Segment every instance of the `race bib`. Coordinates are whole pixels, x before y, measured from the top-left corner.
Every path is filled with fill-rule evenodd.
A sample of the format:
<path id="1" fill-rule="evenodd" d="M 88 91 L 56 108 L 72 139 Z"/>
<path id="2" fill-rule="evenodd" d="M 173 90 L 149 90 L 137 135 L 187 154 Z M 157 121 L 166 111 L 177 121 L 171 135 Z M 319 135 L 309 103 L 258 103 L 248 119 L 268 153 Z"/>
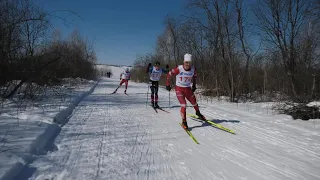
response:
<path id="1" fill-rule="evenodd" d="M 122 79 L 129 79 L 130 77 L 130 73 L 123 73 L 122 75 Z"/>
<path id="2" fill-rule="evenodd" d="M 194 74 L 194 68 L 190 68 L 192 69 L 189 71 L 185 71 L 181 65 L 177 68 L 179 68 L 179 73 L 176 77 L 176 85 L 182 87 L 191 87 L 192 83 L 192 81 Z"/>
<path id="3" fill-rule="evenodd" d="M 153 66 L 152 73 L 150 73 L 150 80 L 155 81 L 159 81 L 161 77 L 162 73 L 162 69 L 156 70 Z"/>

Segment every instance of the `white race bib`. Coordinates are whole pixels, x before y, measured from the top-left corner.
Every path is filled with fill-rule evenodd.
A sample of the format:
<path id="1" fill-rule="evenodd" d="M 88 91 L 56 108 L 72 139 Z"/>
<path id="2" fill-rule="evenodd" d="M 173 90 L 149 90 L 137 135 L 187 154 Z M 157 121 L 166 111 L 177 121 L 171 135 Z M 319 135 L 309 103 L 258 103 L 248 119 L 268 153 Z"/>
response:
<path id="1" fill-rule="evenodd" d="M 192 84 L 192 80 L 194 75 L 195 69 L 192 67 L 190 71 L 185 71 L 182 65 L 180 65 L 179 67 L 178 65 L 179 73 L 180 74 L 176 75 L 176 86 L 183 87 L 191 87 Z"/>
<path id="2" fill-rule="evenodd" d="M 155 66 L 154 68 L 153 66 L 152 72 L 150 74 L 150 80 L 155 81 L 159 81 L 161 77 L 162 73 L 162 69 L 160 67 L 159 70 L 156 70 Z"/>
<path id="3" fill-rule="evenodd" d="M 129 79 L 130 78 L 130 74 L 132 73 L 129 72 L 126 72 L 122 73 L 122 79 Z"/>

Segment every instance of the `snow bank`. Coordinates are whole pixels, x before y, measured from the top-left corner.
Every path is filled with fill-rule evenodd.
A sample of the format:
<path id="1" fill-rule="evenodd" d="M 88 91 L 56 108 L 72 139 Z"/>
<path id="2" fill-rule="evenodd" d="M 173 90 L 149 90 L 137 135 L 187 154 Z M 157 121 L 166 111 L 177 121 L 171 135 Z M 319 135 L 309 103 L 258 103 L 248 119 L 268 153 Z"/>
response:
<path id="1" fill-rule="evenodd" d="M 39 155 L 44 154 L 48 151 L 53 150 L 53 143 L 55 139 L 61 131 L 61 127 L 55 124 L 49 124 L 43 133 L 36 137 L 37 138 L 33 141 L 32 141 L 30 145 L 24 154 L 21 154 L 21 157 L 17 159 L 13 158 L 7 158 L 3 159 L 5 163 L 6 162 L 10 162 L 7 165 L 7 170 L 4 174 L 1 179 L 2 180 L 16 179 L 17 176 L 23 171 L 25 167 L 35 159 L 34 155 Z"/>
<path id="2" fill-rule="evenodd" d="M 12 168 L 11 168 L 2 176 L 1 180 L 7 180 L 16 179 L 14 178 L 18 175 L 16 174 L 20 172 L 24 169 L 25 165 L 25 162 L 21 160 L 21 162 L 17 162 L 14 164 L 13 164 Z"/>
<path id="3" fill-rule="evenodd" d="M 87 92 L 86 92 L 79 96 L 75 98 L 73 102 L 65 109 L 63 110 L 55 116 L 54 121 L 55 123 L 59 124 L 63 125 L 62 126 L 66 124 L 69 118 L 69 117 L 72 113 L 76 106 L 87 96 L 93 92 L 95 88 L 98 84 L 98 82 Z"/>
<path id="4" fill-rule="evenodd" d="M 42 106 L 35 107 L 29 107 L 22 112 L 18 112 L 17 108 L 12 108 L 16 106 L 13 102 L 7 103 L 0 113 L 0 160 L 0 180 L 4 180 L 17 179 L 18 175 L 25 171 L 27 166 L 35 160 L 36 155 L 42 155 L 49 151 L 58 150 L 53 143 L 56 137 L 57 137 L 61 130 L 60 124 L 64 125 L 67 121 L 67 119 L 72 112 L 75 106 L 77 106 L 81 100 L 91 93 L 92 93 L 98 82 L 93 85 L 89 83 L 83 86 L 72 89 L 73 95 L 66 93 L 64 94 L 71 100 L 65 101 L 57 106 L 57 101 L 51 102 L 50 101 L 44 102 Z M 43 106 L 49 106 L 49 108 L 44 110 Z M 57 121 L 58 124 L 54 124 L 52 120 Z M 61 106 L 66 108 L 61 111 Z M 88 90 L 87 86 L 91 86 L 89 90 Z"/>
<path id="5" fill-rule="evenodd" d="M 314 101 L 315 102 L 310 102 L 310 103 L 306 105 L 310 107 L 313 106 L 319 106 L 320 108 L 320 102 Z"/>
<path id="6" fill-rule="evenodd" d="M 48 150 L 51 150 L 50 145 L 52 145 L 56 137 L 57 137 L 61 130 L 61 128 L 59 125 L 55 124 L 52 124 L 48 125 L 45 131 L 37 137 L 35 141 L 34 140 L 30 146 L 30 150 L 28 151 L 32 154 L 37 155 L 41 155 L 45 154 Z"/>

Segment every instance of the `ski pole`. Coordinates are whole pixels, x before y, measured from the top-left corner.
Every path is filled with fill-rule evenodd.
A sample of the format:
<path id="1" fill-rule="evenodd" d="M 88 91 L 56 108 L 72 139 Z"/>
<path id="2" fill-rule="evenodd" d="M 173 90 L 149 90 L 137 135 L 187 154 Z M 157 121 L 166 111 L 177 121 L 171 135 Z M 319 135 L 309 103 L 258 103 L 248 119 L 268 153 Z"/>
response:
<path id="1" fill-rule="evenodd" d="M 169 108 L 171 108 L 170 103 L 170 90 L 169 93 Z"/>
<path id="2" fill-rule="evenodd" d="M 116 92 L 119 88 L 121 85 L 119 85 L 113 93 L 117 93 Z"/>
<path id="3" fill-rule="evenodd" d="M 148 87 L 147 96 L 146 107 L 147 107 L 148 100 L 148 96 L 150 95 L 148 95 L 150 87 L 150 83 L 148 81 Z"/>

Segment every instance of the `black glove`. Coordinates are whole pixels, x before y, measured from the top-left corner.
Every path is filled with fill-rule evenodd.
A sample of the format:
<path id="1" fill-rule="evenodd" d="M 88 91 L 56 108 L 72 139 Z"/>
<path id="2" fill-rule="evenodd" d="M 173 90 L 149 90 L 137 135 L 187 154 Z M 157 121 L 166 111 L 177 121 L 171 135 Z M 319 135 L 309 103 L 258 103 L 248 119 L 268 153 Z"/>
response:
<path id="1" fill-rule="evenodd" d="M 151 67 L 153 65 L 150 63 L 149 62 L 148 67 Z"/>
<path id="2" fill-rule="evenodd" d="M 169 70 L 169 65 L 168 64 L 165 66 L 167 70 L 168 68 Z"/>
<path id="3" fill-rule="evenodd" d="M 166 86 L 166 90 L 171 91 L 171 86 Z"/>
<path id="4" fill-rule="evenodd" d="M 192 86 L 192 92 L 193 92 L 197 89 L 196 86 Z"/>

